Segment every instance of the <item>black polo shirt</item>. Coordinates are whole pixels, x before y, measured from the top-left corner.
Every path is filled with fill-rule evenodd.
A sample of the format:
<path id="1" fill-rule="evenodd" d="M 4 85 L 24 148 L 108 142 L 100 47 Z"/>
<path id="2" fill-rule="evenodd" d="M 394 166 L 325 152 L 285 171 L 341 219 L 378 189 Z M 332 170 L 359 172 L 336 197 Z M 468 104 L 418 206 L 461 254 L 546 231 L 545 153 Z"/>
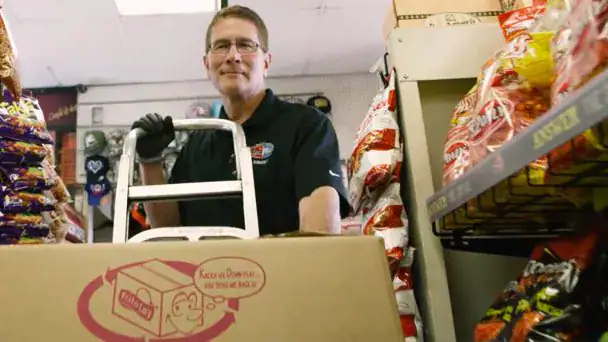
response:
<path id="1" fill-rule="evenodd" d="M 252 154 L 260 234 L 276 234 L 297 230 L 299 226 L 299 201 L 321 186 L 332 186 L 339 192 L 341 216 L 345 217 L 350 212 L 342 179 L 337 138 L 331 122 L 319 111 L 307 105 L 290 103 L 278 99 L 271 90 L 266 90 L 266 95 L 251 117 L 243 124 L 247 145 L 252 149 Z M 192 133 L 174 165 L 169 183 L 201 182 L 235 180 L 235 165 L 232 133 L 223 131 L 207 130 Z M 243 206 L 241 197 L 233 198 L 206 199 L 178 202 L 182 226 L 227 226 L 244 228 Z M 219 118 L 228 119 L 223 109 Z"/>

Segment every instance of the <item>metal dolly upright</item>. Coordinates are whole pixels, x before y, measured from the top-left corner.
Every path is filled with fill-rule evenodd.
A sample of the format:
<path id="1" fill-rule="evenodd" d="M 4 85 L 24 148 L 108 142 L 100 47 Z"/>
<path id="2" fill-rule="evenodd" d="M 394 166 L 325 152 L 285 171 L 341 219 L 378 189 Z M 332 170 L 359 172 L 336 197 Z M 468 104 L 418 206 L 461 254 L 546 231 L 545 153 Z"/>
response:
<path id="1" fill-rule="evenodd" d="M 209 119 L 198 119 L 174 120 L 175 131 L 214 130 L 230 131 L 233 137 L 234 155 L 236 170 L 236 180 L 232 181 L 198 182 L 192 183 L 134 186 L 133 179 L 137 139 L 146 134 L 143 130 L 137 129 L 130 131 L 124 141 L 123 152 L 119 162 L 115 199 L 115 207 L 113 233 L 113 243 L 136 243 L 148 241 L 153 239 L 174 238 L 185 238 L 191 241 L 196 241 L 206 238 L 225 238 L 254 239 L 259 237 L 259 232 L 251 152 L 247 146 L 244 131 L 240 125 L 228 120 L 207 118 Z M 167 227 L 151 229 L 142 232 L 128 239 L 128 225 L 129 219 L 128 206 L 130 201 L 164 201 L 189 200 L 203 198 L 211 196 L 234 195 L 242 193 L 245 229 L 233 227 Z"/>

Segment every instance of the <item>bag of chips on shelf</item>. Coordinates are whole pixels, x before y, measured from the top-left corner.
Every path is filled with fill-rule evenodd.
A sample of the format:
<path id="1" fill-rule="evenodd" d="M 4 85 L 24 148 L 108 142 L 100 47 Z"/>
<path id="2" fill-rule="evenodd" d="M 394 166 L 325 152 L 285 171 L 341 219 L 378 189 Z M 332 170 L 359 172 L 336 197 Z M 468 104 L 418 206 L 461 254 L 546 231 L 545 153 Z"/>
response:
<path id="1" fill-rule="evenodd" d="M 0 79 L 3 85 L 17 98 L 21 95 L 21 87 L 20 82 L 16 68 L 17 51 L 5 16 L 2 10 L 0 13 Z"/>
<path id="2" fill-rule="evenodd" d="M 565 13 L 562 27 L 556 34 L 552 46 L 552 52 L 555 63 L 555 79 L 551 92 L 552 105 L 557 105 L 565 98 L 575 90 L 586 84 L 586 82 L 605 69 L 608 62 L 608 28 L 606 24 L 608 9 L 608 2 L 592 0 L 578 0 L 572 2 L 572 7 Z M 562 183 L 571 179 L 570 175 L 582 172 L 596 164 L 586 162 L 592 159 L 608 160 L 607 150 L 608 144 L 608 124 L 602 123 L 584 132 L 570 141 L 552 150 L 549 154 L 549 170 L 554 174 L 549 181 L 553 183 Z M 600 182 L 606 183 L 605 178 L 593 178 L 585 181 Z M 594 102 L 590 99 L 588 105 Z"/>
<path id="3" fill-rule="evenodd" d="M 5 139 L 0 138 L 0 164 L 6 165 L 7 164 L 22 164 L 33 165 L 41 163 L 47 155 L 47 150 L 43 146 L 35 144 Z"/>
<path id="4" fill-rule="evenodd" d="M 22 213 L 39 213 L 45 211 L 49 211 L 53 210 L 56 203 L 55 199 L 43 193 L 18 192 L 11 189 L 6 186 L 2 186 L 0 189 L 1 198 L 0 196 L 0 210 L 4 213 L 11 213 L 15 214 Z"/>
<path id="5" fill-rule="evenodd" d="M 395 272 L 404 256 L 404 252 L 408 245 L 408 221 L 406 212 L 400 194 L 400 185 L 397 181 L 388 185 L 375 202 L 371 206 L 363 208 L 362 215 L 363 220 L 362 229 L 362 235 L 381 237 L 384 241 L 385 249 L 391 271 Z"/>
<path id="6" fill-rule="evenodd" d="M 387 88 L 381 91 L 375 98 L 356 136 L 355 145 L 347 165 L 349 184 L 349 201 L 355 213 L 359 213 L 366 197 L 371 197 L 378 188 L 389 182 L 401 156 L 400 133 L 396 117 L 395 71 L 393 71 Z"/>
<path id="7" fill-rule="evenodd" d="M 38 193 L 39 192 L 50 189 L 55 186 L 57 179 L 47 176 L 42 168 L 38 166 L 22 166 L 18 167 L 0 167 L 3 183 L 15 191 L 21 192 L 22 191 Z"/>
<path id="8" fill-rule="evenodd" d="M 570 236 L 539 244 L 532 252 L 530 260 L 519 278 L 509 284 L 475 327 L 474 338 L 475 342 L 496 341 L 579 341 L 583 320 L 586 285 L 580 275 L 588 269 L 596 255 L 599 239 L 596 231 L 575 236 Z"/>
<path id="9" fill-rule="evenodd" d="M 46 125 L 35 119 L 29 118 L 28 115 L 21 106 L 15 105 L 18 108 L 19 112 L 13 114 L 8 111 L 13 105 L 9 105 L 9 107 L 3 106 L 4 102 L 0 105 L 0 136 L 6 139 L 10 139 L 37 144 L 52 144 L 53 142 L 52 138 L 46 128 Z"/>
<path id="10" fill-rule="evenodd" d="M 412 268 L 415 252 L 415 248 L 409 247 L 404 257 L 401 261 L 398 269 L 393 279 L 393 286 L 395 293 L 403 334 L 406 340 L 411 342 L 423 340 L 423 332 L 422 321 L 415 298 L 412 277 Z"/>
<path id="11" fill-rule="evenodd" d="M 453 112 L 444 147 L 443 186 L 447 185 L 461 176 L 472 166 L 470 156 L 468 135 L 468 124 L 477 101 L 477 85 L 475 85 L 456 106 Z"/>
<path id="12" fill-rule="evenodd" d="M 550 51 L 551 40 L 554 34 L 547 32 L 528 32 L 535 22 L 544 12 L 544 6 L 533 6 L 504 13 L 499 19 L 507 44 L 499 53 L 484 66 L 480 75 L 479 91 L 477 106 L 469 122 L 469 144 L 471 163 L 477 164 L 496 151 L 547 112 L 550 106 L 550 88 L 553 77 L 553 66 Z M 483 212 L 490 212 L 506 203 L 521 201 L 530 202 L 531 196 L 542 196 L 555 193 L 555 188 L 544 187 L 547 167 L 546 158 L 540 158 L 530 163 L 526 168 L 469 204 L 470 216 L 479 216 Z M 548 203 L 534 203 L 538 210 L 529 207 L 526 213 L 512 214 L 516 216 L 535 217 L 536 213 Z M 559 198 L 547 200 L 561 204 L 567 200 Z M 495 159 L 496 167 L 500 169 L 500 158 Z"/>

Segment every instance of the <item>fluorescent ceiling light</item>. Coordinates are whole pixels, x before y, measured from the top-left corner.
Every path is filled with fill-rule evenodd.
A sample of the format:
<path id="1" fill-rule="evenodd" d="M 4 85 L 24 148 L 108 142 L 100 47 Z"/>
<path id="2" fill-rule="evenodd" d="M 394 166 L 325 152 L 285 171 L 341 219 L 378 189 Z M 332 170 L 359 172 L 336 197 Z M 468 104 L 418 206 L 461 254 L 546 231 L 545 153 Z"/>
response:
<path id="1" fill-rule="evenodd" d="M 220 7 L 220 0 L 114 0 L 116 4 L 119 14 L 123 16 L 137 16 L 150 15 L 173 14 L 204 13 L 212 13 L 218 11 Z"/>

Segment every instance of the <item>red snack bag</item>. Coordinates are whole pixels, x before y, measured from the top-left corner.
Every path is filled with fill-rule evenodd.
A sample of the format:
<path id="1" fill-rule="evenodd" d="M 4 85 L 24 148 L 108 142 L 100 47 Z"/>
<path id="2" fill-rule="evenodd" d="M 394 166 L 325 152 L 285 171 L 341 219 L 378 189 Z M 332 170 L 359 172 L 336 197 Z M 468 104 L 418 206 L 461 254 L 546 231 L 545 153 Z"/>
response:
<path id="1" fill-rule="evenodd" d="M 486 313 L 482 321 L 475 326 L 475 342 L 496 341 L 578 341 L 581 325 L 585 323 L 582 317 L 583 312 L 582 301 L 573 293 L 577 288 L 585 285 L 579 283 L 579 277 L 589 266 L 596 253 L 598 245 L 598 235 L 594 232 L 574 237 L 566 237 L 538 245 L 534 250 L 528 263 L 518 280 L 511 282 Z"/>
<path id="2" fill-rule="evenodd" d="M 504 37 L 507 42 L 513 41 L 517 37 L 528 32 L 530 28 L 534 25 L 534 21 L 541 16 L 545 12 L 545 8 L 544 4 L 536 4 L 534 5 L 513 10 L 502 13 L 497 17 Z"/>
<path id="3" fill-rule="evenodd" d="M 608 39 L 606 33 L 606 15 L 608 7 L 608 2 L 601 2 L 593 0 L 576 0 L 570 12 L 565 15 L 565 24 L 555 35 L 552 46 L 552 52 L 555 63 L 555 81 L 551 90 L 551 97 L 552 105 L 558 104 L 573 91 L 581 87 L 590 79 L 605 69 L 608 59 Z M 549 154 L 551 171 L 559 171 L 568 169 L 568 173 L 575 173 L 583 171 L 570 169 L 576 161 L 595 158 L 603 151 L 606 141 L 602 141 L 603 134 L 595 127 L 587 130 L 577 137 L 553 150 Z M 579 167 L 587 168 L 591 165 L 579 165 Z M 607 128 L 603 122 L 603 131 L 605 132 Z"/>
<path id="4" fill-rule="evenodd" d="M 389 261 L 389 267 L 394 271 L 398 266 L 400 261 L 404 256 L 405 249 L 408 244 L 408 236 L 407 232 L 408 226 L 408 222 L 405 209 L 400 194 L 400 183 L 391 183 L 372 206 L 364 209 L 363 216 L 362 235 L 382 237 L 384 241 L 386 254 Z"/>
<path id="5" fill-rule="evenodd" d="M 367 198 L 372 196 L 375 190 L 389 182 L 401 156 L 400 136 L 399 127 L 397 123 L 396 114 L 395 73 L 392 72 L 388 87 L 380 92 L 374 99 L 369 111 L 360 127 L 355 140 L 355 145 L 347 165 L 347 170 L 349 182 L 349 201 L 355 213 L 359 212 Z"/>
<path id="6" fill-rule="evenodd" d="M 444 186 L 459 178 L 467 170 L 473 165 L 470 156 L 468 125 L 470 119 L 473 111 L 476 106 L 477 96 L 477 86 L 476 84 L 457 105 L 453 112 L 444 147 L 444 154 L 443 183 Z"/>
<path id="7" fill-rule="evenodd" d="M 409 247 L 400 263 L 396 274 L 393 279 L 393 286 L 395 293 L 403 334 L 407 341 L 415 341 L 414 337 L 422 338 L 423 335 L 422 322 L 418 309 L 414 293 L 412 279 L 412 267 L 414 259 L 415 248 Z"/>

